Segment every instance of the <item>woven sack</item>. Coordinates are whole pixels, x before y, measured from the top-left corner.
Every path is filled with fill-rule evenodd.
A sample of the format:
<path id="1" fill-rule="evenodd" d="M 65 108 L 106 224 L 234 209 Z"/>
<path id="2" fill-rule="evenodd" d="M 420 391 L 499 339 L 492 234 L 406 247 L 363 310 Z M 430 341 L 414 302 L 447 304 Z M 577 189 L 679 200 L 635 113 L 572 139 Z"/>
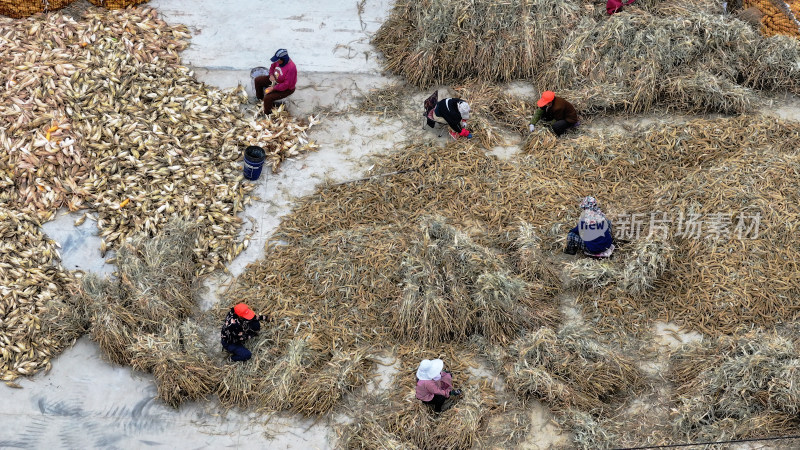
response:
<path id="1" fill-rule="evenodd" d="M 25 18 L 37 13 L 51 11 L 65 7 L 75 0 L 0 0 L 0 15 L 16 18 Z"/>
<path id="2" fill-rule="evenodd" d="M 90 0 L 88 1 L 96 6 L 100 6 L 104 7 L 108 9 L 123 9 L 129 6 L 134 6 L 143 3 L 145 3 L 149 0 Z"/>

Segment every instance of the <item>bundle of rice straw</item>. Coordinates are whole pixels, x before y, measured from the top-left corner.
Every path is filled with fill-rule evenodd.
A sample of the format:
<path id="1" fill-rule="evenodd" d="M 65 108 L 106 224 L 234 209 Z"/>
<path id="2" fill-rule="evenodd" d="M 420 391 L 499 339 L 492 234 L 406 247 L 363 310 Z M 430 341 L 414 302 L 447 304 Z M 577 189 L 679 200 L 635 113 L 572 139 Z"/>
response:
<path id="1" fill-rule="evenodd" d="M 570 324 L 557 333 L 552 329 L 543 327 L 518 339 L 511 345 L 510 352 L 513 364 L 507 375 L 507 384 L 524 399 L 533 397 L 543 401 L 556 410 L 574 408 L 597 415 L 607 409 L 612 402 L 640 389 L 642 377 L 634 362 L 617 350 L 602 346 L 586 328 Z"/>
<path id="2" fill-rule="evenodd" d="M 753 89 L 800 91 L 800 69 L 796 63 L 800 56 L 800 42 L 784 37 L 765 39 L 738 20 L 730 20 L 718 15 L 686 8 L 680 15 L 661 16 L 641 11 L 635 14 L 624 12 L 600 20 L 584 19 L 568 38 L 561 51 L 541 75 L 538 85 L 556 92 L 570 90 L 569 95 L 581 103 L 582 112 L 618 108 L 631 112 L 650 111 L 659 104 L 682 111 L 739 113 L 750 110 L 756 105 Z M 605 89 L 614 85 L 614 91 Z"/>
<path id="3" fill-rule="evenodd" d="M 215 366 L 209 356 L 209 351 L 201 334 L 201 330 L 197 323 L 190 319 L 177 326 L 165 321 L 163 331 L 157 334 L 140 334 L 133 345 L 131 364 L 134 369 L 152 373 L 155 378 L 158 390 L 157 397 L 173 408 L 179 407 L 183 402 L 202 399 L 217 390 L 221 374 L 220 367 Z"/>
<path id="4" fill-rule="evenodd" d="M 483 440 L 484 434 L 480 432 L 488 425 L 486 418 L 490 413 L 490 408 L 483 396 L 480 386 L 476 385 L 470 385 L 462 391 L 462 397 L 451 409 L 444 412 L 442 419 L 446 421 L 447 426 L 438 426 L 433 429 L 429 440 L 436 442 L 438 448 L 469 449 L 476 447 L 480 448 L 484 446 Z"/>
<path id="5" fill-rule="evenodd" d="M 564 269 L 564 273 L 567 287 L 580 287 L 590 289 L 596 289 L 610 284 L 616 282 L 620 275 L 619 270 L 609 261 L 601 261 L 583 258 L 576 261 L 565 264 Z"/>
<path id="6" fill-rule="evenodd" d="M 497 254 L 474 243 L 468 236 L 449 225 L 440 217 L 425 217 L 421 219 L 422 238 L 413 243 L 403 264 L 404 278 L 403 297 L 396 302 L 396 312 L 392 319 L 399 337 L 427 345 L 431 345 L 449 340 L 464 340 L 473 332 L 479 332 L 491 341 L 502 342 L 514 337 L 520 329 L 535 322 L 536 316 L 531 308 L 532 302 L 527 283 L 511 273 Z"/>
<path id="7" fill-rule="evenodd" d="M 261 374 L 259 382 L 253 389 L 258 393 L 260 406 L 278 411 L 290 408 L 302 394 L 298 390 L 307 376 L 307 368 L 315 363 L 319 355 L 311 346 L 308 339 L 296 338 L 287 343 L 285 352 L 265 373 Z M 298 409 L 306 410 L 307 408 L 299 407 Z"/>
<path id="8" fill-rule="evenodd" d="M 224 366 L 225 372 L 221 379 L 216 393 L 222 406 L 229 408 L 237 408 L 246 409 L 254 407 L 265 407 L 262 401 L 263 397 L 258 385 L 265 375 L 273 366 L 274 361 L 269 356 L 269 350 L 275 345 L 268 339 L 261 336 L 248 341 L 248 346 L 254 357 L 245 363 L 237 363 Z"/>
<path id="9" fill-rule="evenodd" d="M 653 288 L 653 283 L 672 263 L 672 255 L 673 249 L 671 245 L 665 241 L 651 240 L 638 240 L 621 273 L 619 283 L 624 290 L 633 295 L 639 295 Z"/>
<path id="10" fill-rule="evenodd" d="M 376 450 L 419 450 L 418 446 L 403 440 L 395 434 L 387 431 L 384 420 L 385 414 L 395 406 L 390 399 L 384 396 L 363 396 L 357 404 L 351 406 L 352 415 L 356 418 L 353 422 L 338 428 L 339 444 L 342 448 L 349 449 Z"/>
<path id="11" fill-rule="evenodd" d="M 735 334 L 688 344 L 671 356 L 668 379 L 676 384 L 676 403 L 673 425 L 676 436 L 681 439 L 706 440 L 736 439 L 775 434 L 794 433 L 800 426 L 800 359 L 798 353 L 798 327 L 787 327 L 775 331 L 749 330 Z"/>
<path id="12" fill-rule="evenodd" d="M 195 274 L 194 242 L 197 237 L 195 226 L 187 222 L 172 220 L 154 239 L 143 233 L 135 236 L 118 249 L 116 258 L 120 282 L 131 294 L 129 307 L 146 321 L 157 322 L 165 320 L 175 323 L 188 316 L 195 305 L 194 295 L 197 290 Z"/>
<path id="13" fill-rule="evenodd" d="M 396 297 L 400 294 L 398 284 L 400 280 L 396 270 L 399 266 L 402 254 L 408 247 L 408 238 L 397 227 L 381 226 L 360 226 L 349 229 L 337 230 L 314 237 L 307 245 L 309 252 L 304 258 L 304 275 L 313 285 L 315 293 L 327 299 L 332 306 L 343 304 L 357 305 L 360 309 L 367 310 L 376 304 L 380 298 Z M 382 313 L 382 309 L 375 313 Z"/>
<path id="14" fill-rule="evenodd" d="M 452 0 L 402 0 L 395 3 L 392 13 L 375 35 L 373 43 L 386 57 L 386 69 L 401 75 L 412 84 L 423 87 L 459 80 L 479 79 L 491 82 L 533 78 L 542 64 L 558 51 L 566 31 L 573 27 L 579 16 L 580 6 L 577 1 L 534 0 L 523 2 L 501 2 L 497 1 L 463 2 Z"/>
<path id="15" fill-rule="evenodd" d="M 77 284 L 67 287 L 68 296 L 50 300 L 42 317 L 42 328 L 50 340 L 58 350 L 69 347 L 80 337 L 88 331 L 90 324 L 90 314 L 88 300 Z"/>
<path id="16" fill-rule="evenodd" d="M 351 392 L 358 387 L 366 385 L 368 380 L 364 374 L 375 367 L 374 361 L 368 348 L 358 348 L 352 351 L 343 351 L 335 350 L 329 361 L 324 365 L 322 370 L 308 375 L 304 382 L 297 388 L 293 401 L 292 410 L 305 415 L 319 415 L 327 413 L 337 405 L 345 393 Z"/>
<path id="17" fill-rule="evenodd" d="M 120 249 L 116 257 L 119 275 L 118 279 L 100 279 L 92 275 L 84 277 L 82 285 L 86 295 L 90 317 L 90 335 L 111 361 L 120 364 L 130 364 L 138 334 L 162 334 L 165 323 L 180 323 L 189 315 L 194 306 L 194 300 L 198 287 L 194 277 L 196 261 L 193 251 L 195 228 L 186 221 L 174 220 L 165 226 L 164 230 L 152 238 L 142 235 L 134 237 Z"/>
<path id="18" fill-rule="evenodd" d="M 575 409 L 568 409 L 565 413 L 557 417 L 557 422 L 564 428 L 570 431 L 573 443 L 577 448 L 584 449 L 599 449 L 619 448 L 618 442 L 619 436 L 612 430 L 613 426 L 609 427 L 603 420 L 585 412 Z"/>
<path id="19" fill-rule="evenodd" d="M 89 333 L 90 337 L 99 347 L 111 362 L 122 365 L 129 364 L 132 356 L 131 347 L 136 338 L 136 333 L 139 328 L 139 319 L 124 306 L 118 303 L 118 299 L 104 299 L 96 297 L 89 292 L 89 297 L 93 302 Z M 152 329 L 152 324 L 148 323 L 147 329 Z M 88 292 L 89 288 L 84 285 Z"/>

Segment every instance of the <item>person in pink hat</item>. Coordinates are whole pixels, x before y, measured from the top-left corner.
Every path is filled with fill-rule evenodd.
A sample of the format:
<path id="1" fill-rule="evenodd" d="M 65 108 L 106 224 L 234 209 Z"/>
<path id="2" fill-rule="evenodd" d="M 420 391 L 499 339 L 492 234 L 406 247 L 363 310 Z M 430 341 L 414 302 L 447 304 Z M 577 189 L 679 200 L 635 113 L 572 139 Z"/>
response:
<path id="1" fill-rule="evenodd" d="M 533 132 L 538 122 L 542 119 L 550 123 L 550 127 L 557 136 L 564 134 L 569 128 L 575 127 L 579 123 L 577 113 L 573 105 L 564 99 L 555 95 L 553 91 L 544 91 L 537 103 L 538 108 L 531 119 L 529 126 L 529 130 Z"/>
<path id="2" fill-rule="evenodd" d="M 252 337 L 256 336 L 260 330 L 260 321 L 268 320 L 267 316 L 263 315 L 257 315 L 244 303 L 239 303 L 230 309 L 225 319 L 221 332 L 221 343 L 223 348 L 231 354 L 230 361 L 246 361 L 250 359 L 252 355 L 250 351 L 244 346 L 245 341 Z"/>

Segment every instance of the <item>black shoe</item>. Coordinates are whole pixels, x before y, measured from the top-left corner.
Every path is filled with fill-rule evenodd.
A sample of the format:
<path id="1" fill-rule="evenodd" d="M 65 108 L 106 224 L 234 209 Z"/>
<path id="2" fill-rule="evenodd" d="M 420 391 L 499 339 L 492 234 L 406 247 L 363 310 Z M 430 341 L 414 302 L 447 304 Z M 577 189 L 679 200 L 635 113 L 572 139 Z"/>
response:
<path id="1" fill-rule="evenodd" d="M 568 247 L 564 249 L 564 253 L 568 255 L 573 255 L 577 254 L 577 250 L 573 248 Z"/>

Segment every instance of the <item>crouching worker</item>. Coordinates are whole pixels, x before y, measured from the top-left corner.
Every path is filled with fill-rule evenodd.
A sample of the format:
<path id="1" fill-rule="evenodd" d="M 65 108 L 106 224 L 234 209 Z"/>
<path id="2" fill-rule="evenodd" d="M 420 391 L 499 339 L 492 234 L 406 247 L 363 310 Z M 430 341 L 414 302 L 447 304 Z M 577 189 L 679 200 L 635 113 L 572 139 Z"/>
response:
<path id="1" fill-rule="evenodd" d="M 223 348 L 231 354 L 230 361 L 247 361 L 252 357 L 251 352 L 244 346 L 244 342 L 248 339 L 257 335 L 260 330 L 260 321 L 267 320 L 265 315 L 256 316 L 254 312 L 244 303 L 240 303 L 231 308 L 225 319 L 221 332 L 221 343 Z"/>
<path id="2" fill-rule="evenodd" d="M 571 255 L 576 254 L 579 250 L 583 251 L 585 255 L 596 258 L 606 258 L 611 256 L 614 250 L 611 223 L 597 205 L 597 200 L 593 197 L 589 196 L 584 198 L 580 205 L 583 211 L 581 215 L 577 226 L 570 230 L 567 237 L 567 244 L 564 252 Z"/>
<path id="3" fill-rule="evenodd" d="M 453 139 L 460 137 L 472 138 L 472 134 L 466 127 L 466 121 L 470 116 L 470 105 L 465 101 L 458 98 L 447 98 L 438 102 L 435 107 L 427 122 L 430 127 L 434 127 L 434 122 L 447 123 L 451 129 L 450 134 Z"/>
<path id="4" fill-rule="evenodd" d="M 542 120 L 549 123 L 552 130 L 558 136 L 562 135 L 569 129 L 575 127 L 578 123 L 578 118 L 577 113 L 572 104 L 562 98 L 557 96 L 551 91 L 544 91 L 537 103 L 538 108 L 531 119 L 529 126 L 529 130 L 533 132 L 537 124 Z"/>
<path id="5" fill-rule="evenodd" d="M 443 370 L 444 365 L 442 359 L 426 360 L 421 361 L 417 373 L 416 398 L 428 405 L 437 413 L 441 412 L 449 408 L 451 403 L 446 401 L 452 396 L 457 396 L 461 394 L 461 389 L 452 390 L 452 376 L 450 372 Z"/>
<path id="6" fill-rule="evenodd" d="M 270 114 L 276 101 L 287 97 L 294 93 L 297 81 L 297 70 L 295 64 L 290 58 L 286 49 L 279 49 L 270 60 L 272 63 L 269 69 L 269 75 L 259 76 L 254 79 L 254 84 L 256 95 L 259 100 L 263 100 L 264 108 L 264 114 Z"/>

